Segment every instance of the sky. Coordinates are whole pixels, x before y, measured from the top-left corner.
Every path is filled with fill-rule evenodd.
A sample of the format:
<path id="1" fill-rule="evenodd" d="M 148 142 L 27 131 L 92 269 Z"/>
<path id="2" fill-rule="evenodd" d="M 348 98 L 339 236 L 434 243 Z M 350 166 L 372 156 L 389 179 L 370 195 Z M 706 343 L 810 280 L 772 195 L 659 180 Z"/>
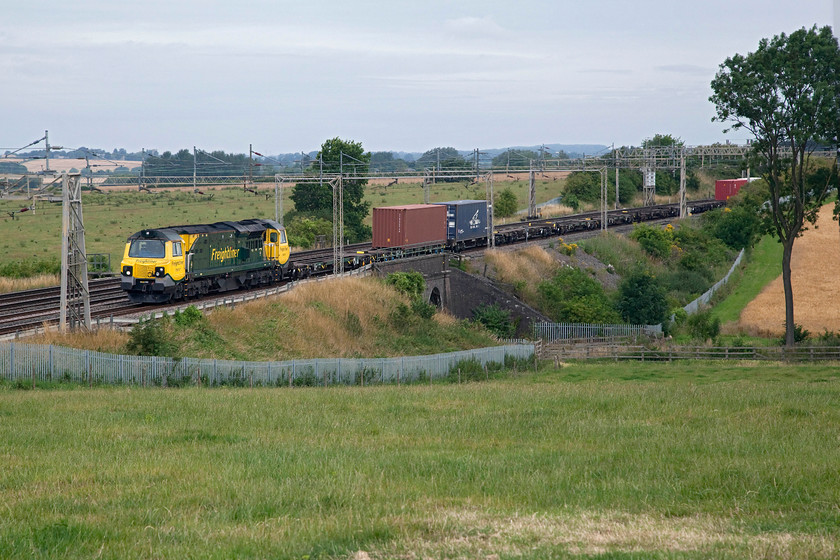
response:
<path id="1" fill-rule="evenodd" d="M 183 148 L 247 153 L 250 145 L 263 155 L 316 150 L 329 137 L 358 141 L 368 151 L 424 151 L 441 145 L 465 150 L 549 143 L 637 145 L 656 134 L 670 134 L 691 145 L 747 141 L 743 131 L 724 135 L 725 124 L 713 122 L 710 83 L 725 58 L 754 51 L 761 39 L 815 25 L 840 27 L 840 0 L 708 0 L 701 2 L 637 0 L 402 1 L 170 0 L 48 1 L 5 2 L 0 19 L 0 151 L 19 148 L 49 132 L 50 144 L 75 147 L 175 150 Z"/>

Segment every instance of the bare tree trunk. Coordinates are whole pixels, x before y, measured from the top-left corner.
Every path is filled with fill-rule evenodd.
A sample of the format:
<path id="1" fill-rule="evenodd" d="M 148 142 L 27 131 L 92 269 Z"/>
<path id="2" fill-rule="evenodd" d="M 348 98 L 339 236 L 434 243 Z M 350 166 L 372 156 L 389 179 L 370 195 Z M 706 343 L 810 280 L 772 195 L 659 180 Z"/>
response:
<path id="1" fill-rule="evenodd" d="M 795 337 L 794 308 L 791 271 L 791 261 L 793 244 L 795 237 L 791 237 L 783 243 L 783 251 L 782 272 L 785 301 L 785 345 L 789 347 L 793 346 L 795 342 Z"/>

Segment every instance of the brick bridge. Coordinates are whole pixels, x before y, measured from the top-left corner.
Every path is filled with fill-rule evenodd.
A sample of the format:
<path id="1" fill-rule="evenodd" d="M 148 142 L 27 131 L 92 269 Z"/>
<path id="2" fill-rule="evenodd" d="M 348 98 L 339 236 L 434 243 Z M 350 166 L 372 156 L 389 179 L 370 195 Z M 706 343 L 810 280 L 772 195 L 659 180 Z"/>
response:
<path id="1" fill-rule="evenodd" d="M 395 272 L 421 272 L 426 282 L 426 290 L 424 300 L 446 310 L 459 319 L 472 319 L 474 309 L 482 305 L 497 305 L 510 313 L 512 319 L 517 325 L 517 337 L 531 336 L 533 322 L 551 322 L 546 317 L 512 295 L 498 288 L 489 280 L 480 276 L 475 276 L 449 266 L 450 254 L 436 254 L 407 259 L 379 262 L 374 265 L 375 274 L 382 276 Z"/>

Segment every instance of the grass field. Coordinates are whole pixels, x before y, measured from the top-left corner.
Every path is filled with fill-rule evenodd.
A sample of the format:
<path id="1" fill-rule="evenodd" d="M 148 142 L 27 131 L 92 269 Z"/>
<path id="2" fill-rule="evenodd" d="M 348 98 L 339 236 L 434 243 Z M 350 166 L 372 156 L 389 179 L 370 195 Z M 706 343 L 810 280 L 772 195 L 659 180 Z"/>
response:
<path id="1" fill-rule="evenodd" d="M 83 213 L 85 225 L 85 238 L 87 253 L 110 253 L 112 271 L 118 269 L 127 237 L 142 228 L 191 223 L 202 223 L 258 217 L 274 218 L 274 201 L 262 195 L 256 196 L 241 189 L 232 188 L 213 192 L 213 197 L 194 195 L 191 191 L 150 193 L 127 192 L 83 195 Z M 0 222 L 0 264 L 31 259 L 60 261 L 62 208 L 60 204 L 39 203 L 35 211 L 22 214 L 16 219 L 3 218 Z M 2 215 L 21 206 L 21 201 L 2 200 L 0 204 Z"/>
<path id="2" fill-rule="evenodd" d="M 127 388 L 21 391 L 0 387 L 0 558 L 298 558 L 836 558 L 840 551 L 840 408 L 840 375 L 836 366 L 791 366 L 767 364 L 631 364 L 589 363 L 486 383 L 389 388 L 140 390 Z"/>
<path id="3" fill-rule="evenodd" d="M 781 244 L 773 238 L 765 236 L 753 248 L 745 265 L 734 274 L 732 285 L 725 298 L 714 305 L 713 313 L 728 330 L 732 331 L 737 330 L 737 326 L 742 310 L 771 282 L 781 274 L 782 248 Z"/>

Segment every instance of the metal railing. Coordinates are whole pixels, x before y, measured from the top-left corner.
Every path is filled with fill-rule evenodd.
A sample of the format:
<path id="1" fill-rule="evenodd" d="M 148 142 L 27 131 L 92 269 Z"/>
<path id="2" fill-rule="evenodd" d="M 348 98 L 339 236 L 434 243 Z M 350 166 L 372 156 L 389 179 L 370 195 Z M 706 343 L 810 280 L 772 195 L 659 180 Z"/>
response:
<path id="1" fill-rule="evenodd" d="M 178 359 L 163 357 L 120 355 L 49 345 L 34 345 L 3 342 L 0 346 L 0 379 L 8 381 L 34 385 L 38 382 L 65 382 L 83 384 L 115 384 L 145 386 L 219 385 L 248 386 L 315 386 L 413 383 L 441 379 L 452 375 L 463 362 L 477 362 L 482 367 L 503 366 L 508 359 L 531 360 L 535 352 L 534 344 L 515 344 L 425 356 L 386 358 L 361 358 L 307 359 L 272 362 L 256 362 L 187 358 Z"/>
<path id="2" fill-rule="evenodd" d="M 573 340 L 627 338 L 649 337 L 662 335 L 662 325 L 599 324 L 569 323 L 535 323 L 533 326 L 534 338 L 550 342 L 561 340 Z"/>

